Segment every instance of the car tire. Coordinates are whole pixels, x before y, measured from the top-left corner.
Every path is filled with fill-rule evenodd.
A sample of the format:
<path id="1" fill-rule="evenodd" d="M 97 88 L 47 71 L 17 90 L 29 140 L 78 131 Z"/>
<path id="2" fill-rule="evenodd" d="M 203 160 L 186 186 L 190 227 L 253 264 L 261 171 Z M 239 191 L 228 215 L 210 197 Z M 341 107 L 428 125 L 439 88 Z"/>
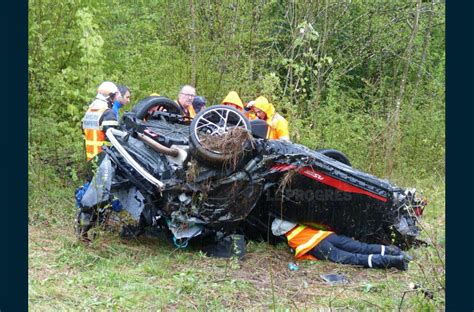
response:
<path id="1" fill-rule="evenodd" d="M 206 132 L 207 123 L 211 121 L 209 128 L 215 127 L 219 128 L 216 124 L 223 128 L 230 126 L 236 126 L 244 128 L 250 132 L 251 130 L 251 125 L 249 120 L 238 110 L 232 107 L 224 105 L 216 105 L 207 108 L 198 113 L 193 119 L 190 126 L 190 151 L 193 156 L 199 160 L 212 167 L 220 167 L 227 162 L 233 157 L 232 154 L 223 153 L 209 150 L 202 145 L 200 139 L 200 135 Z M 244 144 L 244 152 L 239 157 L 236 167 L 239 167 L 241 163 L 251 155 L 252 149 L 249 141 Z M 228 117 L 225 119 L 220 115 L 226 115 Z M 225 121 L 226 125 L 218 123 Z M 207 132 L 216 130 L 207 130 Z"/>
<path id="2" fill-rule="evenodd" d="M 333 149 L 319 149 L 315 151 L 342 163 L 348 166 L 351 166 L 351 164 L 347 156 L 343 153 L 337 150 Z"/>
<path id="3" fill-rule="evenodd" d="M 135 113 L 135 117 L 142 120 L 147 118 L 150 114 L 150 110 L 162 108 L 163 109 L 170 113 L 178 114 L 182 115 L 183 111 L 181 107 L 175 102 L 165 97 L 161 96 L 149 96 L 139 101 L 134 107 L 130 110 Z"/>

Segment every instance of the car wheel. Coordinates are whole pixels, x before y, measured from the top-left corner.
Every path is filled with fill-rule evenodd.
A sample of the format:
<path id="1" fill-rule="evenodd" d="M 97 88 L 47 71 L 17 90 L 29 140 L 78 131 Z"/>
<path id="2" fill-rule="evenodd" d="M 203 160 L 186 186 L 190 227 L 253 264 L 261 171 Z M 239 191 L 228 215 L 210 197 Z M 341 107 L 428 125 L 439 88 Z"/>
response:
<path id="1" fill-rule="evenodd" d="M 228 163 L 233 165 L 234 169 L 245 159 L 249 156 L 252 150 L 251 126 L 249 120 L 240 112 L 236 109 L 225 105 L 216 105 L 208 108 L 197 114 L 192 121 L 190 127 L 190 150 L 193 155 L 200 160 L 214 167 L 221 166 Z"/>
<path id="2" fill-rule="evenodd" d="M 140 101 L 132 108 L 132 112 L 134 112 L 136 118 L 141 119 L 146 119 L 155 111 L 165 111 L 171 113 L 183 115 L 183 111 L 181 107 L 173 101 L 165 97 L 161 96 L 150 96 L 145 98 Z"/>
<path id="3" fill-rule="evenodd" d="M 333 149 L 320 149 L 315 151 L 324 155 L 342 163 L 346 165 L 351 166 L 351 164 L 347 156 L 341 152 L 337 150 Z"/>

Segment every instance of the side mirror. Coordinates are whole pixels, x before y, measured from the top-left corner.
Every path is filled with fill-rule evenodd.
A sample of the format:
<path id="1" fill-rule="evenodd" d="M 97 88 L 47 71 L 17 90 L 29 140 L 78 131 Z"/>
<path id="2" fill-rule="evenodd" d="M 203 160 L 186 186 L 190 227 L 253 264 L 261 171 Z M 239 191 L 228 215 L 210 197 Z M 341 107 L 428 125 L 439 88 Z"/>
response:
<path id="1" fill-rule="evenodd" d="M 268 129 L 269 129 L 268 125 L 267 124 L 264 120 L 257 119 L 255 120 L 250 121 L 251 127 L 251 131 L 253 136 L 257 138 L 263 138 L 263 139 L 267 138 Z"/>

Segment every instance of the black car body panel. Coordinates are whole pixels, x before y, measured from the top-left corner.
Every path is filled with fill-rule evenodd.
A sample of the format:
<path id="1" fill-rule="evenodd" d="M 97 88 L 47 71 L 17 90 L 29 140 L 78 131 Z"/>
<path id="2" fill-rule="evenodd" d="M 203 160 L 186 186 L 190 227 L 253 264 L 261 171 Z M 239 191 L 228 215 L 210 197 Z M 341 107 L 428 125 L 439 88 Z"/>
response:
<path id="1" fill-rule="evenodd" d="M 92 183 L 82 201 L 82 211 L 90 211 L 104 206 L 112 200 L 113 196 L 97 196 L 97 194 L 110 194 L 120 199 L 127 210 L 139 220 L 142 226 L 156 226 L 165 224 L 169 229 L 173 228 L 173 235 L 180 236 L 178 229 L 200 228 L 191 235 L 198 235 L 202 233 L 227 234 L 242 232 L 248 237 L 268 237 L 269 218 L 276 216 L 298 223 L 317 224 L 362 241 L 398 245 L 407 248 L 415 242 L 420 230 L 416 225 L 418 213 L 413 208 L 423 208 L 413 191 L 403 189 L 387 181 L 353 168 L 301 145 L 289 142 L 256 138 L 252 141 L 253 151 L 237 169 L 227 166 L 211 166 L 195 157 L 189 151 L 190 126 L 177 115 L 158 112 L 148 121 L 135 118 L 134 112 L 125 114 L 121 121 L 121 130 L 125 135 L 116 139 L 136 162 L 161 183 L 159 187 L 148 180 L 130 164 L 116 147 L 105 148 L 103 160 L 93 180 L 105 180 L 96 175 L 111 174 L 109 183 Z M 137 137 L 137 133 L 144 134 L 164 146 L 184 150 L 185 159 L 178 159 L 158 152 Z M 94 202 L 90 200 L 94 195 L 98 199 Z"/>

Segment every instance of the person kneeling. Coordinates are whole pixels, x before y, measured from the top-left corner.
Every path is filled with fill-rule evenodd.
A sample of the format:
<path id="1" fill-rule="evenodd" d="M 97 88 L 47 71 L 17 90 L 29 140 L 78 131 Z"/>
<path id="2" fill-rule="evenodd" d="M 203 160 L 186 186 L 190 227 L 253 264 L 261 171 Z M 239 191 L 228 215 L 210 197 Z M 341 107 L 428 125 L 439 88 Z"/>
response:
<path id="1" fill-rule="evenodd" d="M 327 231 L 319 230 L 310 226 L 294 223 L 276 218 L 272 223 L 272 233 L 276 236 L 285 236 L 291 249 L 294 251 L 295 259 L 326 260 L 343 264 L 360 265 L 369 268 L 387 268 L 394 267 L 400 270 L 408 270 L 408 263 L 412 258 L 406 254 L 396 246 L 387 246 L 375 244 L 368 244 L 357 241 L 345 236 L 337 234 L 331 231 Z"/>

